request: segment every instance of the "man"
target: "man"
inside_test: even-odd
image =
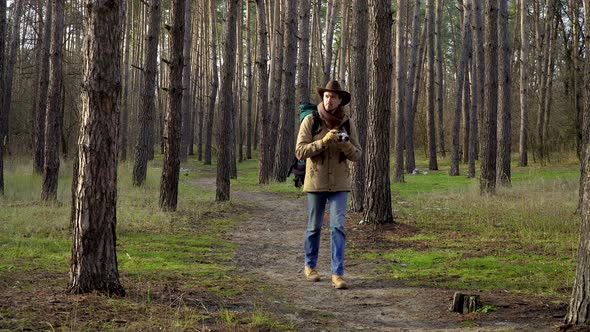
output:
[[[331,280],[334,287],[338,289],[346,289],[347,285],[343,278],[344,271],[345,221],[348,194],[351,189],[351,174],[348,161],[359,161],[362,152],[358,140],[356,128],[349,118],[345,115],[343,107],[350,102],[351,96],[349,92],[342,90],[337,81],[329,81],[325,88],[318,88],[317,91],[322,100],[318,107],[318,115],[322,125],[312,134],[314,115],[308,115],[301,124],[296,145],[296,157],[300,160],[306,159],[306,171],[303,189],[307,193],[308,203],[308,223],[304,241],[305,259],[304,272],[307,280],[316,282],[321,280],[316,268],[320,242],[320,235],[324,217],[326,202],[330,201],[331,257]],[[343,138],[343,133],[349,136]]]

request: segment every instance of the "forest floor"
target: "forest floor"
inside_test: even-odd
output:
[[[272,300],[276,305],[276,310],[293,321],[303,331],[557,331],[562,324],[566,307],[553,299],[511,293],[507,291],[477,292],[483,304],[495,308],[495,312],[464,314],[450,312],[449,308],[454,292],[462,290],[432,287],[413,286],[404,281],[396,280],[373,273],[377,263],[347,257],[345,276],[350,288],[346,290],[336,290],[330,285],[330,266],[329,227],[323,232],[318,267],[322,280],[316,283],[307,282],[303,274],[303,238],[306,225],[306,200],[304,195],[294,198],[271,192],[232,190],[232,196],[252,204],[251,217],[236,228],[230,235],[230,240],[238,245],[237,262],[239,271],[256,274],[259,284],[273,287]],[[388,243],[383,234],[394,231],[398,236],[413,236],[416,231],[414,227],[398,224],[379,229],[359,226],[360,215],[349,213],[347,217],[347,245],[360,249],[395,247],[396,243]],[[199,179],[197,185],[211,189],[214,184],[211,179]]]

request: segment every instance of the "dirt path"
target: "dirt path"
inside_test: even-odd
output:
[[[306,201],[304,196],[297,199],[285,198],[275,193],[233,190],[231,194],[234,199],[244,200],[256,207],[249,212],[253,215],[248,221],[239,225],[231,235],[233,241],[238,244],[238,264],[241,271],[253,274],[260,278],[260,283],[268,285],[275,291],[269,295],[277,306],[277,311],[293,320],[305,331],[514,331],[555,331],[561,322],[562,308],[538,298],[523,298],[514,294],[480,293],[482,301],[499,307],[497,312],[461,315],[447,311],[455,290],[409,286],[404,282],[387,279],[371,273],[374,264],[347,258],[345,277],[351,288],[347,290],[334,290],[329,281],[330,266],[329,227],[323,230],[318,269],[322,278],[321,282],[314,283],[306,282],[303,273],[303,239],[306,222]],[[213,180],[203,179],[196,184],[204,187],[213,188]],[[347,225],[347,233],[353,232],[351,225]]]

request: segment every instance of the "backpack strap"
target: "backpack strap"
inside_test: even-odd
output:
[[[312,136],[318,135],[321,130],[321,119],[320,119],[318,111],[314,111],[312,114],[313,119],[312,130]]]

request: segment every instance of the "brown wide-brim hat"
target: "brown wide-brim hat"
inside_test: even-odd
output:
[[[324,88],[319,87],[318,86],[317,91],[320,97],[323,99],[324,92],[332,92],[336,93],[341,97],[342,101],[340,105],[341,106],[343,106],[349,103],[351,99],[351,94],[348,92],[342,89],[338,81],[334,80],[331,80],[333,81],[329,81]]]

